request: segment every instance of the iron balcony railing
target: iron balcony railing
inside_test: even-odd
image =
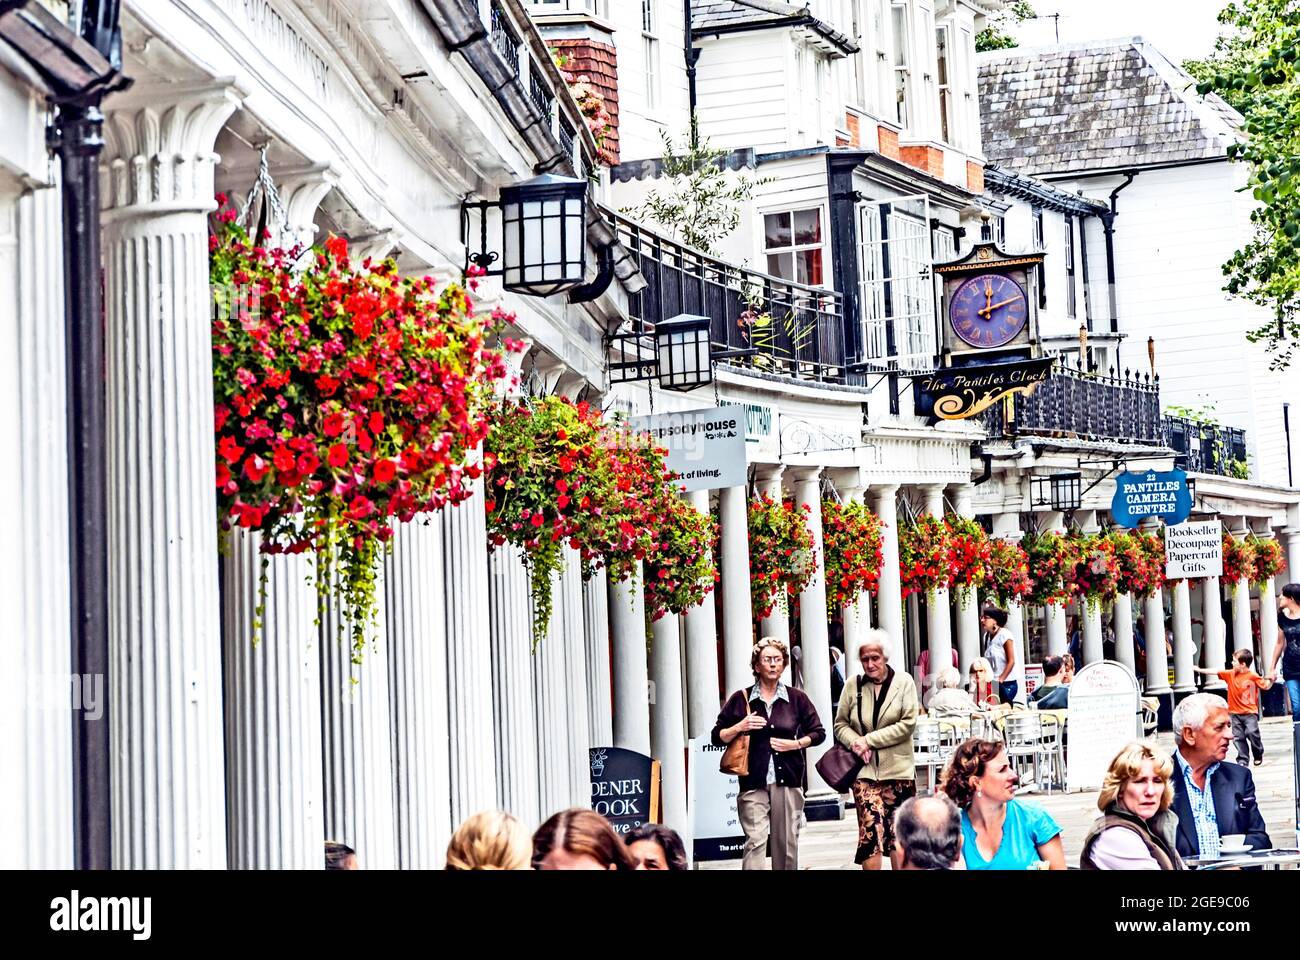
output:
[[[733,353],[726,363],[813,381],[843,383],[845,375],[842,299],[838,292],[804,285],[730,264],[664,237],[628,219],[615,215],[618,237],[634,257],[648,287],[628,299],[635,332],[682,313],[709,317],[713,350]]]
[[[1175,451],[1177,465],[1189,472],[1241,477],[1246,478],[1248,474],[1245,430],[1227,427],[1178,416],[1167,415],[1163,418],[1164,444]]]
[[[495,49],[517,75],[519,69],[519,51],[521,40],[499,3],[493,2],[491,6],[491,40]]]
[[[574,146],[577,133],[572,124],[561,114],[558,123],[558,137],[561,144],[571,158],[574,154]]]
[[[542,72],[541,68],[533,64],[530,73],[529,95],[533,103],[547,120],[551,119],[555,95],[541,78]]]
[[[1038,435],[1163,445],[1165,440],[1160,413],[1158,376],[1138,375],[1126,370],[1122,375],[1095,375],[1065,366],[1058,360],[1049,378],[1038,386],[1032,395],[1014,394],[1011,409],[1004,403],[995,404],[983,416],[984,426],[995,436]]]

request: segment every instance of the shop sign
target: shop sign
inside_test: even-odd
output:
[[[1163,521],[1167,525],[1180,524],[1189,517],[1192,507],[1192,497],[1186,473],[1180,470],[1167,471],[1125,472],[1116,477],[1116,487],[1111,506],[1113,522],[1123,527],[1134,528],[1144,519],[1152,518]]]
[[[742,486],[746,484],[746,409],[739,404],[634,418],[629,423],[634,430],[649,432],[657,443],[668,450],[667,467],[679,475],[676,484],[686,492]]]
[[[1034,360],[952,367],[911,377],[916,401],[915,406],[918,416],[931,416],[939,420],[957,420],[970,418],[978,415],[1008,395],[1019,392],[1028,395],[1050,376],[1053,357]]]

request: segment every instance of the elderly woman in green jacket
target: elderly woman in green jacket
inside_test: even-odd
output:
[[[880,870],[882,853],[890,856],[893,869],[900,869],[901,856],[895,845],[894,814],[904,801],[915,795],[915,767],[912,738],[919,708],[917,691],[912,677],[889,666],[886,648],[888,637],[883,631],[871,630],[857,652],[864,672],[847,683],[840,698],[833,728],[836,740],[863,760],[863,767],[852,787],[858,817],[859,833],[855,861],[868,870]]]

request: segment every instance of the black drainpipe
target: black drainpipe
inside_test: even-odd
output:
[[[1104,231],[1107,266],[1108,296],[1111,332],[1115,334],[1119,333],[1119,323],[1116,290],[1116,277],[1114,247],[1114,220],[1117,215],[1117,197],[1120,192],[1132,183],[1137,174],[1136,170],[1125,173],[1125,182],[1116,187],[1110,194],[1109,211],[1100,214]],[[1116,370],[1121,368],[1119,357],[1119,343],[1116,345]]]
[[[701,52],[694,44],[694,35],[692,17],[692,0],[684,0],[685,63],[688,86],[689,117],[694,118],[696,114],[697,102],[697,90],[696,83],[697,65]]]

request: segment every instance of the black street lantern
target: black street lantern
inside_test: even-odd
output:
[[[586,255],[585,203],[588,185],[586,180],[545,174],[515,186],[502,188],[500,201],[503,235],[502,269],[503,285],[508,290],[540,297],[547,297],[582,284],[585,278]]]
[[[1053,511],[1072,512],[1081,506],[1081,474],[1077,472],[1032,477],[1031,482],[1032,505],[1036,507],[1049,506]]]
[[[713,378],[710,330],[710,317],[682,314],[655,324],[654,333],[660,385],[663,389],[690,390],[711,383]]]

